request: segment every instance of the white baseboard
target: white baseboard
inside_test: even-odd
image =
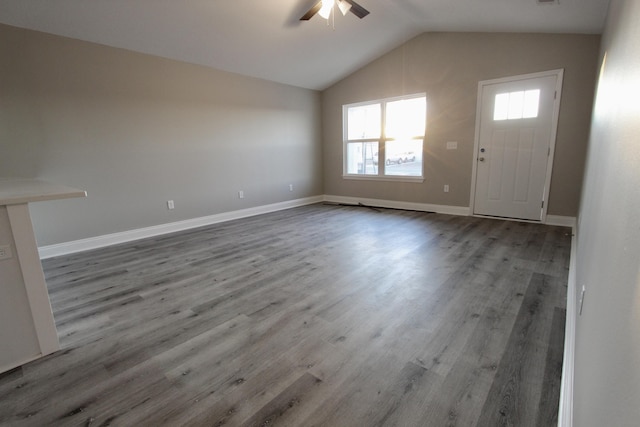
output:
[[[407,202],[385,200],[353,197],[329,195],[324,195],[324,201],[328,202],[337,203],[352,204],[356,205],[360,203],[364,205],[376,207],[399,209],[412,210],[463,216],[470,216],[470,211],[469,207],[441,205]]]
[[[132,241],[156,236],[233,220],[321,202],[324,200],[323,196],[315,196],[234,211],[227,212],[154,226],[72,241],[63,243],[38,247],[40,259],[44,259],[108,246]]]
[[[469,207],[463,207],[392,201],[373,199],[324,195],[305,198],[217,214],[132,230],[56,244],[43,246],[38,248],[40,257],[42,259],[90,250],[189,229],[262,214],[325,201],[337,203],[363,204],[388,208],[404,209],[433,212],[456,215],[469,215]]]
[[[557,226],[561,226],[575,228],[576,224],[576,218],[574,217],[554,215],[547,215],[546,217],[545,224],[550,225]]]
[[[201,217],[132,230],[56,244],[39,247],[39,257],[43,259],[79,252],[137,240],[218,223],[272,212],[325,201],[334,203],[357,204],[387,208],[402,209],[421,211],[463,216],[471,215],[470,207],[441,205],[343,196],[325,195],[293,200]],[[574,217],[547,215],[546,224],[555,225],[574,227],[576,221]]]
[[[575,339],[577,315],[577,294],[576,271],[577,243],[577,234],[575,224],[572,235],[570,262],[569,267],[567,297],[564,350],[558,419],[558,427],[573,427],[573,395],[574,375],[575,353]]]
[[[27,357],[19,361],[10,363],[11,364],[0,365],[0,374],[11,370],[35,360],[39,359],[44,356],[43,355],[42,353],[37,354],[39,355]]]

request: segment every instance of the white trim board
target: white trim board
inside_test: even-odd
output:
[[[344,196],[326,195],[324,197],[324,201],[328,202],[350,204],[356,205],[360,204],[375,207],[410,210],[421,211],[463,216],[469,216],[470,212],[469,207],[440,205],[422,203],[395,201]]]
[[[253,216],[292,208],[320,202],[324,200],[323,196],[310,197],[260,206],[185,220],[121,232],[40,247],[39,252],[40,259],[44,259],[94,249],[180,231]]]
[[[552,226],[559,226],[572,228],[575,227],[576,221],[575,217],[552,215],[547,215],[546,220],[544,221],[539,221],[522,219],[514,218],[500,217],[487,215],[471,215],[479,218],[486,218],[506,221],[515,222],[520,222],[538,224],[542,224]]]
[[[361,204],[375,207],[410,210],[462,216],[470,216],[470,208],[465,206],[454,206],[364,198],[345,196],[325,195],[299,199],[217,214],[121,232],[56,244],[43,246],[38,248],[40,259],[45,259],[109,246],[180,231],[282,210],[322,202],[340,203],[357,205]],[[575,217],[569,217],[548,215],[546,224],[571,227],[575,226]]]
[[[547,225],[560,226],[569,227],[575,230],[576,224],[576,218],[574,217],[554,215],[546,215],[546,220],[543,222]]]
[[[30,362],[37,360],[41,358],[46,355],[40,353],[39,354],[17,361],[16,362],[4,365],[0,365],[0,373],[5,373],[11,370],[24,365]]]
[[[469,216],[469,207],[464,207],[427,204],[341,196],[324,195],[305,198],[217,214],[137,229],[56,244],[39,247],[40,260],[109,246],[180,231],[214,224],[277,211],[307,205],[324,201],[336,203],[355,204],[359,203],[386,208],[413,210],[465,216]]]
[[[563,360],[558,419],[558,427],[573,427],[573,395],[575,355],[575,335],[577,316],[577,298],[576,268],[577,246],[577,231],[574,219],[574,225],[572,228],[572,235],[570,261],[569,268],[566,310],[565,333]]]

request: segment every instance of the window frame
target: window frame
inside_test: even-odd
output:
[[[426,93],[412,94],[378,99],[348,104],[344,104],[342,113],[343,147],[343,179],[375,181],[424,182],[425,149],[426,129],[427,118],[425,104],[425,130],[423,136],[413,137],[412,140],[419,140],[422,142],[421,153],[421,173],[419,176],[401,175],[386,175],[386,166],[385,162],[386,154],[387,142],[396,140],[393,138],[388,138],[385,133],[386,127],[386,104],[391,102],[421,98],[425,98],[426,104]],[[381,128],[379,138],[348,139],[348,112],[349,108],[364,106],[375,104],[380,104],[380,112],[381,116],[380,121]],[[348,145],[351,143],[366,143],[369,142],[378,142],[378,169],[376,175],[370,174],[360,174],[348,173]]]

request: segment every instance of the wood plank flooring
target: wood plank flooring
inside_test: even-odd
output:
[[[566,289],[571,237],[568,228],[427,213],[317,204],[44,261],[43,264],[63,350],[0,376],[0,426],[452,426],[554,426],[557,420],[564,328]]]

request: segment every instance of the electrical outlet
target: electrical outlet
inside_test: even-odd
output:
[[[293,184],[289,184],[289,191],[292,192],[293,190]]]
[[[0,260],[3,260],[12,258],[12,254],[10,245],[3,245],[1,246],[0,247]]]
[[[173,210],[175,208],[174,201],[172,200],[168,200],[167,202],[167,206],[169,210]]]
[[[239,199],[243,199],[244,197],[244,192],[245,191],[242,190],[238,191],[238,195]]]
[[[450,185],[446,184],[444,186],[444,192],[447,193],[449,192],[449,186]]]

